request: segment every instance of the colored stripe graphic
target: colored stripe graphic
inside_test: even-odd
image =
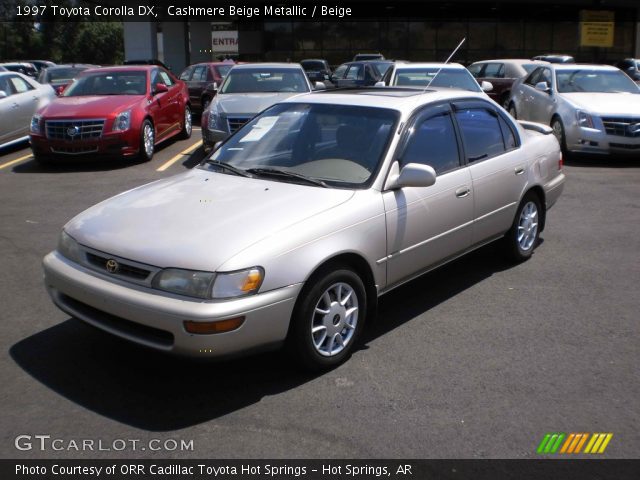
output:
[[[555,454],[562,442],[565,437],[565,433],[547,433],[542,440],[537,449],[537,453],[542,454]]]
[[[571,433],[567,434],[559,432],[555,432],[545,434],[537,449],[537,454],[553,454],[557,453],[564,454],[577,454],[581,453],[590,454],[602,454],[606,449],[613,436],[613,433]]]

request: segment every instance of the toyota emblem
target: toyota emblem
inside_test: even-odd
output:
[[[106,268],[108,272],[113,274],[117,272],[119,269],[119,265],[117,261],[113,259],[109,259],[106,263]]]

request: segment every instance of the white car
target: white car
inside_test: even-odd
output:
[[[65,225],[58,248],[44,258],[45,284],[54,302],[66,313],[115,335],[162,351],[199,357],[219,357],[286,345],[297,363],[312,369],[331,368],[348,358],[368,318],[375,314],[378,297],[422,274],[494,240],[502,240],[506,252],[517,262],[531,258],[545,224],[547,212],[562,193],[565,178],[559,146],[548,127],[516,123],[506,112],[482,94],[446,89],[425,92],[396,88],[368,88],[301,95],[269,107],[225,140],[198,168],[120,194],[85,211]]]
[[[48,85],[43,85],[20,73],[8,71],[0,73],[0,147],[1,147],[29,140],[29,131],[32,117],[36,111],[45,106],[56,97],[54,90]]]
[[[376,83],[376,87],[391,86],[424,88],[428,85],[431,87],[453,88],[475,92],[488,92],[492,90],[493,86],[490,82],[484,81],[479,84],[468,70],[462,65],[455,63],[395,63],[392,67],[388,69],[380,82]]]
[[[619,154],[638,155],[640,151],[640,88],[618,68],[602,65],[564,64],[550,64],[539,67],[526,77],[517,81],[512,89],[509,111],[514,118],[533,121],[551,126],[565,153],[577,152],[603,154]]]

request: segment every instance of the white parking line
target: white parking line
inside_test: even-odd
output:
[[[178,154],[173,157],[162,165],[155,171],[161,172],[167,169],[179,160],[184,156],[189,154],[198,148],[202,143],[201,139],[198,142],[192,145]]]
[[[2,169],[22,162],[28,159],[32,158],[32,154],[29,154],[24,156],[0,165],[0,169]]]

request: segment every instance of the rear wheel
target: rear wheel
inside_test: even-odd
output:
[[[529,192],[522,200],[518,208],[511,228],[505,236],[506,252],[511,259],[517,262],[521,262],[526,260],[531,257],[535,248],[538,244],[541,224],[542,207],[538,196],[534,193]]]
[[[365,321],[367,308],[367,302],[365,290],[362,280],[354,271],[347,268],[340,268],[320,273],[312,278],[302,292],[293,314],[291,327],[287,341],[289,350],[295,360],[308,370],[319,370],[332,368],[344,362],[351,354]]]
[[[517,112],[515,106],[513,102],[511,102],[508,107],[508,111],[511,116],[515,119],[517,119]]]
[[[141,160],[146,162],[151,161],[154,153],[155,145],[155,133],[153,125],[148,119],[143,122],[141,130],[140,148],[139,157]]]
[[[500,105],[506,110],[509,111],[510,101],[509,102],[510,92],[505,92],[502,96],[500,101]]]

